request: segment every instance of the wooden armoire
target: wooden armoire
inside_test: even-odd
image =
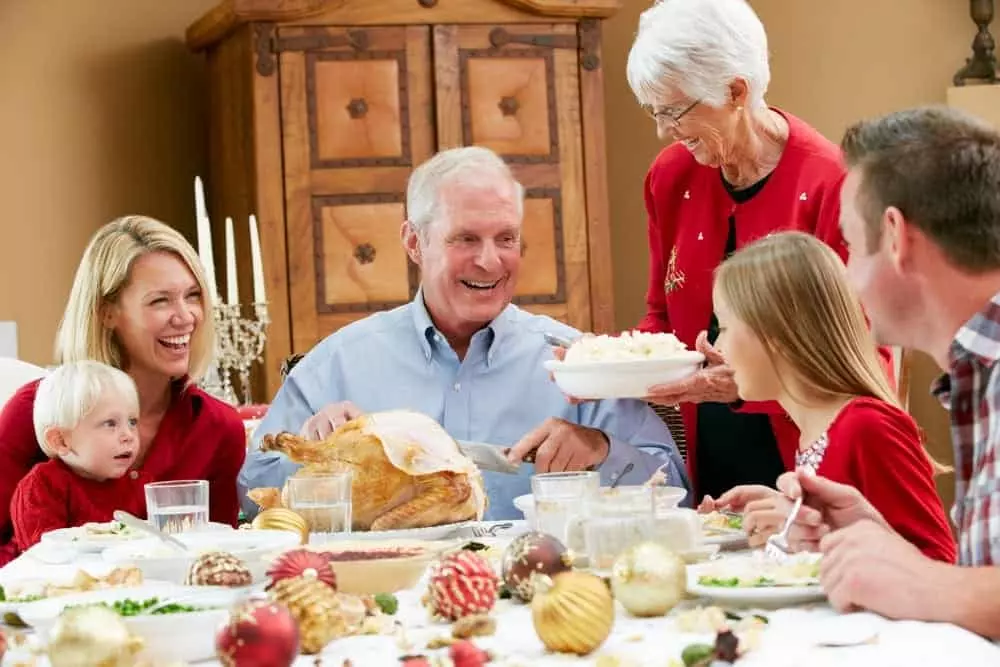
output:
[[[188,28],[188,46],[206,54],[208,64],[210,168],[205,182],[211,220],[258,218],[271,323],[257,400],[269,401],[280,384],[279,365],[289,354],[305,352],[334,330],[373,312],[403,304],[414,295],[420,277],[399,243],[407,180],[413,168],[440,150],[463,145],[483,145],[503,156],[525,188],[524,253],[516,300],[525,309],[548,314],[586,331],[611,331],[614,321],[607,186],[600,21],[617,11],[621,0],[225,0]],[[252,288],[246,223],[236,224],[240,291],[248,295]]]

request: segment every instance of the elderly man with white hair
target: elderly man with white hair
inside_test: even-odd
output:
[[[647,312],[639,328],[652,332],[674,332],[681,341],[706,353],[707,367],[689,379],[652,388],[650,400],[663,405],[680,405],[689,447],[688,465],[698,496],[717,496],[739,484],[773,485],[783,471],[791,468],[801,439],[807,445],[822,433],[801,433],[777,404],[739,402],[731,368],[712,346],[719,332],[712,301],[712,272],[727,256],[758,238],[779,230],[801,230],[822,239],[843,257],[847,254],[838,225],[838,195],[844,172],[839,148],[801,120],[764,102],[770,77],[767,38],[763,25],[746,0],[662,0],[644,12],[627,62],[627,77],[636,96],[655,121],[657,136],[669,144],[655,159],[645,179],[650,259]],[[882,350],[884,361],[892,358],[887,350]]]
[[[486,519],[518,518],[512,499],[529,491],[532,472],[599,470],[604,485],[616,479],[622,484],[644,483],[661,467],[670,485],[688,486],[684,466],[668,429],[647,404],[636,399],[570,404],[551,381],[542,363],[553,354],[543,335],[548,332],[572,339],[580,332],[549,317],[531,314],[512,304],[521,258],[523,189],[500,158],[486,148],[470,147],[442,151],[413,171],[407,191],[407,218],[400,233],[408,257],[421,268],[421,287],[412,303],[364,318],[333,333],[306,355],[290,372],[257,430],[239,481],[246,513],[253,515],[257,508],[246,497],[247,489],[280,486],[298,467],[282,454],[258,451],[263,435],[285,431],[319,439],[350,418],[369,412],[406,408],[434,417],[455,439],[515,447],[516,452],[536,451],[535,464],[521,464],[518,475],[483,472],[490,503]]]

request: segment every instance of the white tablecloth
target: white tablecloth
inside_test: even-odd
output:
[[[872,614],[859,615],[857,619],[878,633],[873,643],[843,648],[824,648],[815,644],[838,616],[827,605],[815,605],[767,612],[770,622],[760,636],[760,644],[739,662],[740,667],[824,667],[828,665],[848,665],[852,667],[973,666],[1000,665],[1000,647],[955,626],[914,622],[892,622]],[[694,642],[713,642],[713,634],[686,634],[678,631],[673,618],[635,619],[618,606],[614,632],[596,652],[584,658],[547,653],[533,629],[529,607],[504,600],[499,602],[494,614],[497,624],[496,635],[474,639],[476,645],[496,652],[492,665],[508,667],[542,667],[571,664],[627,667],[631,666],[670,667],[678,665],[682,648]],[[322,654],[323,667],[342,667],[347,658],[356,667],[399,666],[399,656],[407,654],[447,655],[447,649],[426,650],[429,639],[449,636],[450,625],[432,622],[420,604],[422,586],[397,594],[400,604],[398,616],[406,630],[396,636],[361,636],[334,641]],[[97,572],[103,565],[97,556],[85,556],[73,564],[54,565],[41,562],[27,553],[0,570],[0,586],[28,578],[66,578],[82,566]],[[301,657],[295,664],[301,667],[316,667],[316,657]],[[2,667],[19,665],[17,652],[10,652]],[[213,660],[199,665],[219,665]]]

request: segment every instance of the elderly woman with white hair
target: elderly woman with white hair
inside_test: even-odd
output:
[[[712,301],[712,275],[717,266],[736,250],[758,238],[779,230],[799,230],[815,235],[845,257],[846,248],[839,229],[839,190],[845,172],[839,149],[808,124],[785,111],[768,106],[764,98],[770,78],[767,35],[759,19],[745,0],[661,0],[642,14],[627,65],[628,81],[639,101],[655,120],[658,138],[669,143],[657,156],[644,179],[651,261],[646,314],[639,328],[653,332],[674,332],[681,341],[706,353],[707,367],[687,380],[652,388],[649,400],[662,405],[680,405],[688,443],[688,467],[699,496],[717,496],[739,484],[773,485],[778,475],[792,466],[800,433],[776,403],[742,403],[738,399],[731,369],[712,346],[719,332]]]

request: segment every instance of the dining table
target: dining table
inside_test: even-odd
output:
[[[757,615],[762,621],[753,632],[752,645],[734,664],[744,667],[824,667],[828,665],[847,665],[851,667],[974,666],[1000,665],[1000,646],[955,625],[890,619],[868,612],[838,614],[822,599],[805,604],[732,609],[709,599],[688,597],[663,617],[634,618],[617,601],[613,626],[606,640],[589,655],[579,656],[549,652],[536,632],[530,604],[500,598],[490,614],[495,622],[495,633],[470,639],[476,646],[490,652],[492,667],[542,667],[565,665],[589,665],[599,667],[680,667],[682,652],[690,644],[715,642],[716,628],[690,625],[700,610],[715,606],[744,617]],[[388,667],[402,665],[402,656],[426,655],[428,665],[449,665],[447,644],[453,628],[447,623],[434,619],[422,601],[427,587],[427,572],[415,586],[395,593],[399,606],[383,634],[343,637],[328,644],[319,655],[300,656],[294,664],[299,667]],[[25,579],[66,579],[81,568],[96,575],[110,568],[98,554],[80,554],[68,559],[34,548],[0,569],[0,585],[7,587]],[[40,654],[39,641],[30,630],[4,629],[8,636],[8,649],[2,663],[3,667],[48,667],[48,660]],[[498,548],[527,529],[523,521],[506,522],[511,530],[495,532]],[[472,524],[460,539],[474,540],[482,531]],[[746,557],[745,549],[718,553],[717,558]],[[216,658],[191,665],[221,665]],[[177,663],[162,663],[162,667],[176,667]]]

